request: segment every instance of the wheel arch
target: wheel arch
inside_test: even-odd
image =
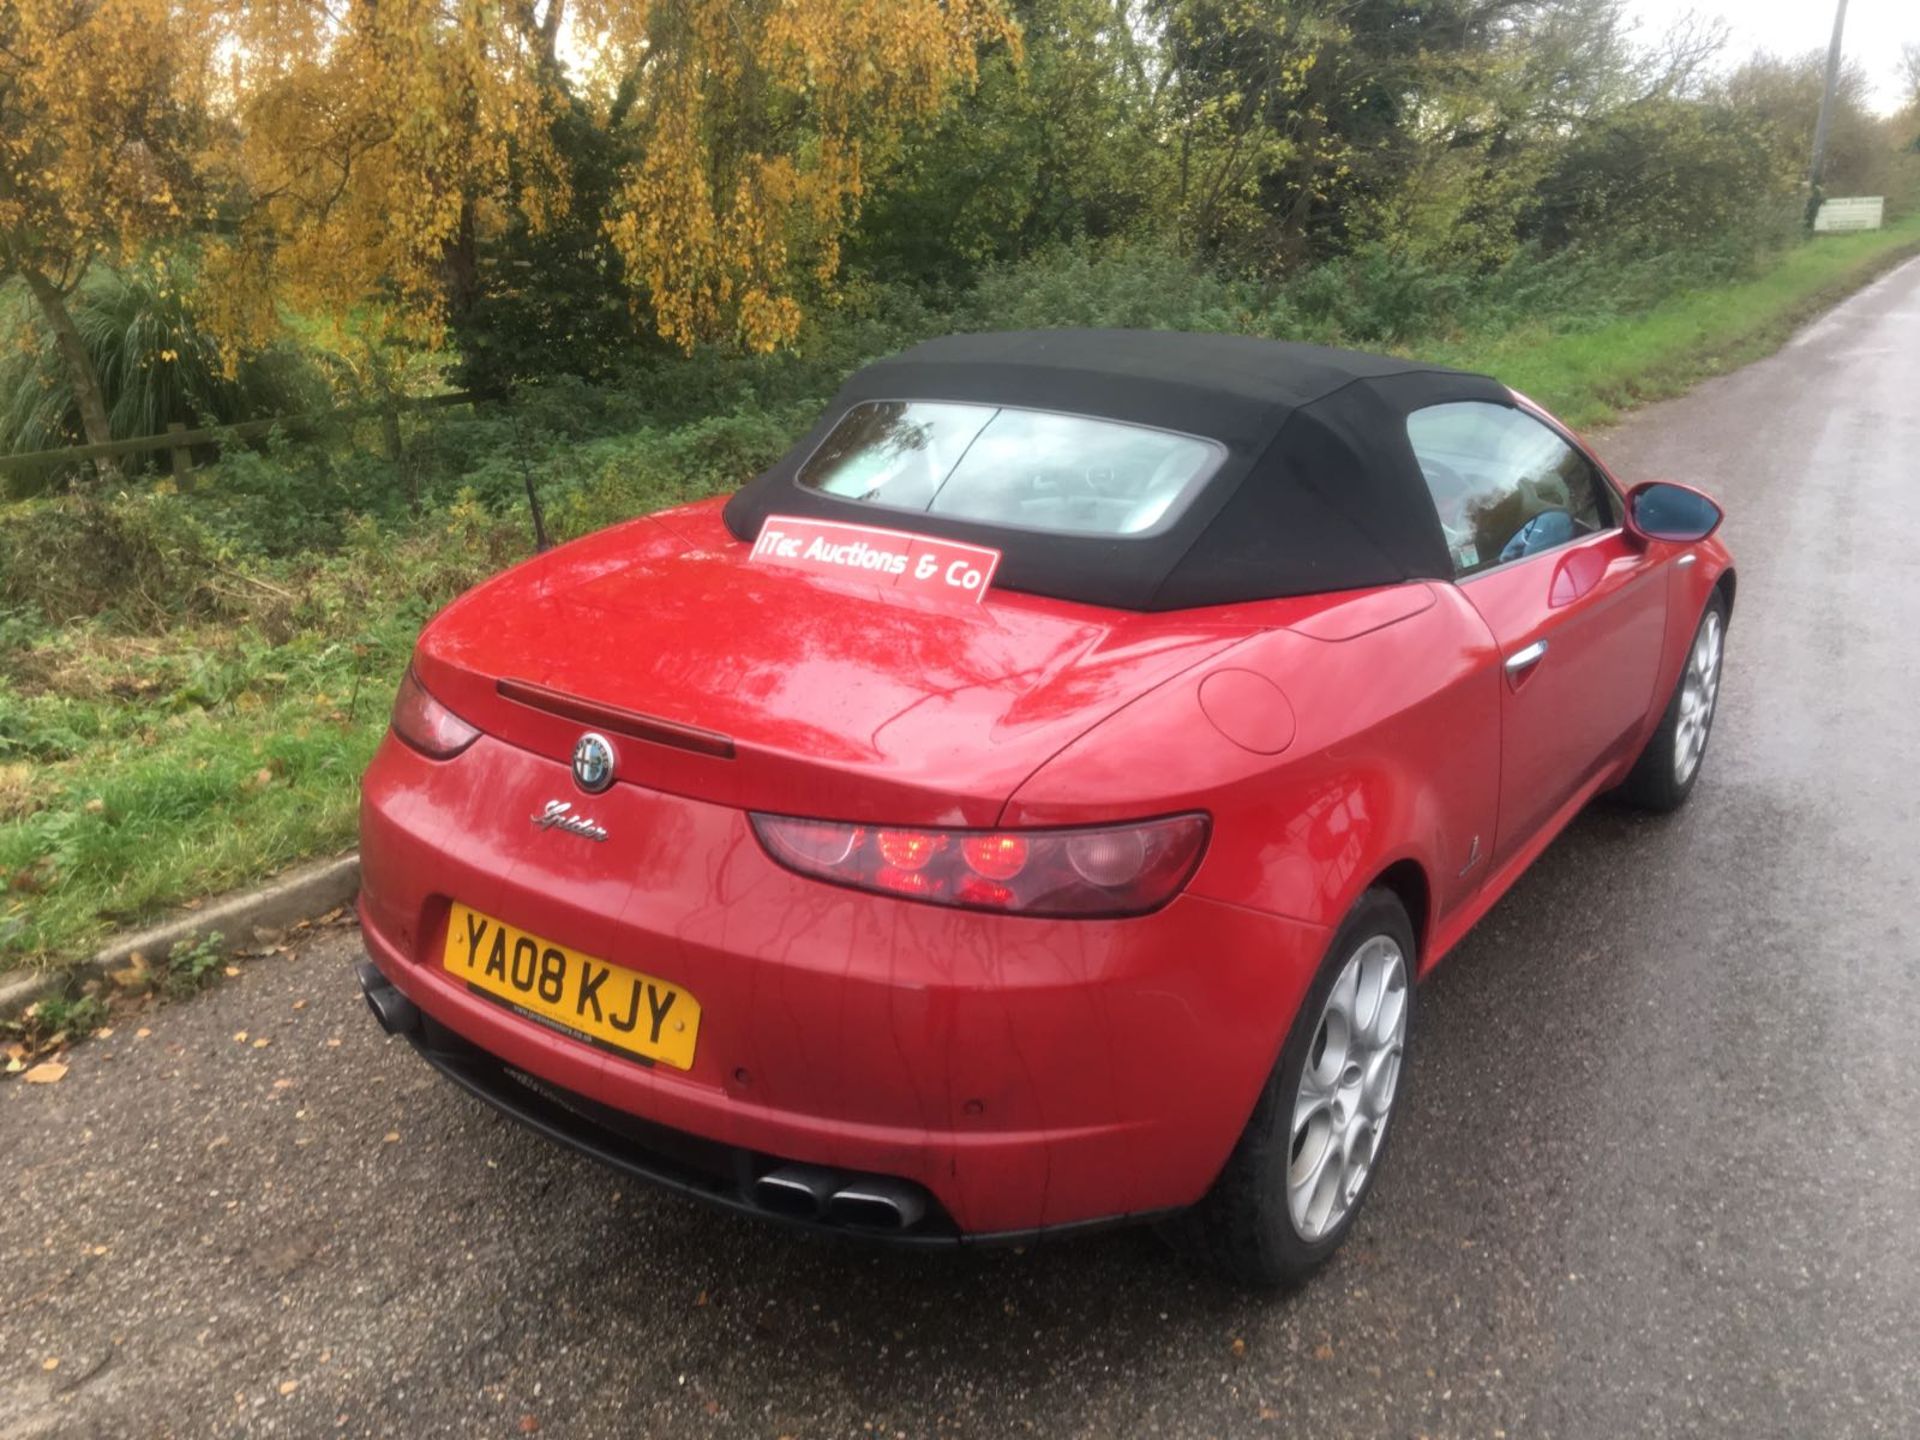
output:
[[[1430,953],[1429,930],[1431,919],[1431,885],[1425,868],[1418,860],[1408,857],[1394,861],[1377,874],[1365,889],[1384,888],[1395,895],[1407,912],[1414,934],[1417,951],[1414,968],[1417,973],[1424,971],[1426,956]]]

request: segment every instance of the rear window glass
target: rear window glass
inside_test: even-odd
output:
[[[1117,536],[1149,534],[1173,522],[1225,453],[1214,442],[1115,421],[1042,411],[934,401],[864,402],[848,411],[798,473],[800,485],[826,494],[894,509],[943,515],[1030,530]]]

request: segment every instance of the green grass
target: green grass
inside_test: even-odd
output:
[[[0,687],[0,716],[9,732],[33,738],[37,756],[0,762],[0,962],[43,964],[74,954],[111,928],[138,923],[187,898],[246,883],[291,862],[351,844],[358,776],[383,731],[395,668],[404,662],[405,642],[377,647],[356,658],[346,646],[304,657],[245,633],[177,638],[193,646],[187,665],[170,668],[167,657],[126,652],[70,630],[62,667],[38,682],[26,676]]]
[[[349,518],[393,486],[354,446],[262,457],[238,453],[204,478],[193,498],[138,498],[80,516],[43,501],[0,511],[17,548],[0,547],[0,968],[52,965],[85,953],[107,933],[354,842],[358,777],[384,730],[386,709],[420,623],[461,589],[528,551],[520,488],[530,463],[562,534],[737,483],[805,426],[816,400],[863,353],[898,347],[907,331],[874,330],[827,354],[730,368],[703,362],[663,371],[631,392],[558,396],[532,453],[517,422],[484,415],[419,437],[417,449],[439,455],[446,472],[423,520]],[[1492,318],[1438,343],[1405,342],[1397,348],[1498,375],[1583,427],[1766,353],[1799,322],[1920,246],[1920,213],[1877,233],[1830,237],[1772,252],[1745,279],[1659,298],[1633,318],[1611,318],[1603,302],[1516,325]],[[1095,281],[1067,266],[1060,297],[1030,292],[1017,318],[1197,325],[1232,320],[1231,312],[1077,312],[1070,287]],[[601,431],[564,429],[595,403],[605,407]],[[1254,328],[1294,334],[1281,316]],[[7,600],[7,555],[15,566],[15,599]],[[54,626],[42,610],[72,601]]]
[[[59,627],[22,626],[21,612],[0,610],[0,912],[0,968],[48,965],[84,953],[107,932],[149,920],[184,901],[248,883],[292,862],[352,845],[360,775],[384,731],[393,691],[422,621],[459,591],[526,551],[520,528],[496,524],[461,505],[401,534],[359,535],[347,549],[323,559],[254,566],[256,609],[234,617],[210,616],[156,633],[131,632],[112,615]]]
[[[1877,231],[1817,237],[1774,254],[1753,279],[1674,295],[1638,315],[1564,333],[1550,321],[1448,345],[1415,347],[1424,357],[1494,374],[1580,428],[1604,424],[1632,405],[1676,394],[1703,378],[1730,370],[1771,352],[1803,321],[1920,249],[1920,211]]]

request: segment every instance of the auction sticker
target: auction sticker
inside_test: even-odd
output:
[[[864,580],[921,594],[978,602],[984,597],[1002,553],[996,549],[857,524],[775,515],[766,517],[750,558],[755,562],[852,579]]]

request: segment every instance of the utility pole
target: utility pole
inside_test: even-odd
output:
[[[1842,55],[1842,43],[1847,0],[1838,1],[1827,61],[1823,94],[1817,121],[1810,170],[1810,195],[1808,220],[1809,226],[1821,202],[1824,159]]]

